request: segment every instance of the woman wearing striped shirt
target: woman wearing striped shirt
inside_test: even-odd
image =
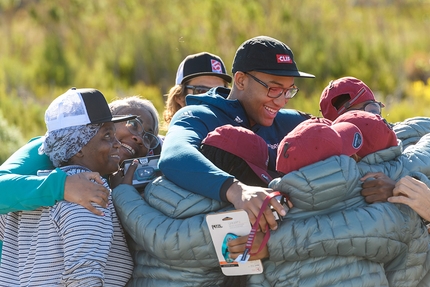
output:
[[[60,201],[52,207],[42,207],[36,210],[15,212],[0,216],[0,237],[3,241],[3,251],[0,268],[0,286],[124,286],[131,276],[133,265],[120,224],[109,195],[109,202],[106,208],[94,204],[105,216],[98,216],[80,205],[64,201]],[[112,117],[109,107],[102,93],[93,89],[71,89],[51,103],[45,114],[47,130],[39,152],[47,154],[54,165],[69,175],[91,171],[106,175],[117,171],[120,159],[119,152],[120,144],[115,136],[115,122],[128,121],[136,116]],[[105,180],[101,179],[105,187],[109,188]]]

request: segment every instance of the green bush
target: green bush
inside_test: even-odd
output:
[[[4,117],[2,112],[0,110],[0,144],[2,147],[0,150],[0,163],[2,163],[15,151],[25,143],[25,141],[22,135],[17,127],[9,124],[7,120]]]

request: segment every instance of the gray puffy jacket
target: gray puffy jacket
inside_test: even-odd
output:
[[[362,173],[353,159],[345,156],[335,156],[326,160],[310,165],[271,182],[270,187],[289,194],[294,205],[277,231],[272,232],[269,244],[270,259],[264,263],[265,270],[263,276],[270,282],[270,286],[416,286],[427,273],[428,234],[418,215],[407,206],[398,206],[388,203],[367,204],[360,194]]]
[[[427,249],[422,250],[421,256],[412,256],[411,267],[402,265],[407,255],[403,252],[408,243],[412,244],[411,254],[419,253],[422,233],[421,223],[414,212],[402,205],[399,210],[389,203],[366,205],[359,195],[358,174],[363,175],[368,171],[393,171],[393,178],[409,172],[400,171],[406,162],[383,165],[378,161],[391,160],[400,155],[401,145],[388,151],[386,155],[379,154],[366,157],[360,167],[356,167],[353,161],[343,155],[334,160],[342,170],[342,177],[330,176],[325,168],[319,168],[315,178],[322,174],[322,179],[308,182],[315,190],[314,194],[307,194],[306,188],[291,195],[295,207],[289,213],[278,231],[273,232],[268,245],[271,256],[265,263],[265,274],[249,276],[249,286],[290,286],[285,282],[293,282],[292,286],[305,282],[311,287],[313,280],[321,280],[314,274],[320,274],[323,278],[325,273],[316,272],[321,267],[317,264],[322,258],[337,257],[336,252],[344,257],[331,264],[338,264],[339,270],[344,266],[349,266],[356,271],[360,269],[383,286],[390,282],[395,282],[393,286],[413,286],[427,268],[428,260],[424,259]],[[123,226],[129,234],[129,245],[135,261],[133,278],[128,286],[218,286],[223,279],[205,220],[206,213],[223,210],[228,207],[224,204],[189,192],[178,187],[161,176],[146,188],[144,200],[132,186],[122,185],[114,189],[113,199]],[[371,280],[364,280],[361,275],[356,278],[344,268],[345,272],[332,271],[329,286],[348,282],[354,286],[363,286]],[[335,185],[327,191],[336,190],[336,184],[343,188],[345,195],[330,193],[330,201],[318,200],[327,193],[317,194],[318,189]],[[379,238],[387,244],[380,244],[386,249],[378,251],[373,250],[369,240],[374,230],[379,232]],[[326,226],[335,228],[321,233],[320,225],[312,217],[324,215]],[[418,166],[410,170],[428,173],[422,160]],[[296,232],[297,224],[307,223],[304,232]],[[327,246],[339,246],[325,255],[321,251],[328,250]],[[415,131],[409,127],[403,131],[412,137]],[[413,158],[422,146],[418,145],[409,156]],[[344,215],[345,210],[352,212],[349,221]],[[311,178],[299,178],[298,183],[304,183]],[[404,246],[395,252],[389,246],[400,246]],[[337,211],[337,217],[330,217],[329,213]],[[351,190],[351,195],[346,196],[345,189]],[[404,285],[397,278],[404,276]],[[316,242],[315,245],[304,245],[304,243]],[[387,270],[385,274],[378,265]],[[281,184],[278,179],[272,184]],[[352,190],[347,188],[347,184],[351,184]],[[349,253],[341,253],[350,248]],[[351,234],[355,234],[354,240],[351,239]],[[343,176],[344,184],[339,181]],[[296,242],[297,246],[293,247],[292,242]],[[332,238],[325,238],[328,233]],[[285,281],[290,276],[292,281]],[[352,165],[345,166],[346,161]],[[331,266],[328,259],[326,265]],[[372,170],[372,165],[378,166]],[[307,248],[313,248],[311,253]],[[403,142],[408,139],[405,135]],[[425,262],[422,266],[418,262]]]
[[[206,214],[211,211],[222,211],[227,205],[222,203],[185,190],[175,185],[163,177],[159,177],[145,188],[144,199],[131,185],[121,185],[114,189],[112,196],[118,215],[125,230],[129,236],[128,240],[129,248],[134,260],[135,266],[132,278],[127,286],[145,286],[149,287],[168,286],[219,286],[224,278],[220,268],[205,219]]]

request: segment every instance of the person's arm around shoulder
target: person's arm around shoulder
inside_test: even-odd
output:
[[[163,150],[160,155],[159,167],[163,174],[171,181],[182,188],[190,191],[220,201],[219,192],[226,181],[234,177],[223,171],[217,167],[201,153],[199,149],[202,141],[206,137],[208,133],[216,128],[219,121],[209,108],[195,105],[182,108],[180,114],[175,114],[169,127],[163,146]]]
[[[47,176],[37,176],[37,170],[49,170],[53,169],[52,164],[47,156],[38,154],[38,149],[42,142],[42,138],[35,138],[16,152],[0,166],[0,196],[2,200],[0,204],[0,214],[24,210],[33,210],[43,206],[52,206],[59,201],[64,200],[80,204],[96,214],[102,214],[91,205],[91,201],[105,207],[106,205],[109,192],[102,184],[99,173],[85,173],[68,176],[61,169],[56,169]],[[92,183],[91,179],[97,180],[95,181],[101,184]]]
[[[255,222],[257,216],[263,202],[266,197],[272,190],[267,188],[248,186],[238,181],[234,182],[234,177],[218,168],[198,150],[203,140],[210,131],[216,128],[215,123],[219,122],[209,109],[201,106],[189,106],[183,108],[183,112],[175,115],[172,121],[164,143],[159,163],[159,168],[167,178],[179,186],[192,192],[217,200],[227,201],[233,204],[236,209],[245,209],[248,213],[251,223]],[[264,211],[264,215],[260,221],[260,228],[265,231],[267,221],[270,228],[274,230],[277,226],[275,219],[268,206]],[[273,198],[270,203],[282,215],[286,214],[281,205]]]
[[[272,231],[267,245],[258,253],[252,256],[251,260],[268,258],[272,261],[278,262],[286,260],[291,262],[303,260],[314,257],[339,256],[356,256],[376,262],[381,262],[395,259],[398,254],[389,248],[377,248],[377,246],[389,246],[399,248],[410,242],[412,236],[409,232],[405,235],[405,221],[409,222],[411,230],[415,230],[419,234],[423,233],[415,225],[421,224],[416,220],[411,220],[410,215],[414,211],[402,212],[397,208],[389,204],[374,204],[363,207],[336,211],[332,213],[312,216],[305,219],[284,219],[277,231]],[[228,245],[232,259],[244,252],[248,235],[229,241]],[[258,231],[251,251],[254,253],[259,249],[265,235]],[[333,230],[334,217],[338,225],[344,227]],[[348,238],[352,240],[344,240]]]

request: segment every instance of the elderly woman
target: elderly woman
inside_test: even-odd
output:
[[[56,170],[45,177],[36,176],[37,170],[50,170],[54,168],[48,156],[38,154],[38,149],[44,141],[42,137],[32,139],[29,143],[22,147],[0,166],[0,196],[2,200],[0,204],[0,214],[22,210],[33,210],[41,206],[53,206],[57,201],[64,200],[80,204],[95,213],[101,215],[101,212],[92,206],[91,202],[106,207],[109,190],[99,184],[94,184],[90,179],[96,180],[96,182],[101,183],[99,174],[94,172],[87,172],[74,175],[68,175],[60,170]],[[149,154],[158,154],[160,143],[158,137],[158,114],[152,103],[136,96],[123,98],[113,101],[109,106],[113,115],[136,115],[137,117],[124,122],[116,123],[116,136],[121,145],[119,150],[120,162],[129,158],[145,156]],[[15,190],[14,197],[10,196],[9,190]]]
[[[124,286],[131,274],[133,265],[118,218],[112,203],[106,208],[96,206],[105,216],[97,216],[78,204],[60,201],[51,207],[41,207],[33,211],[25,211],[9,213],[0,217],[0,237],[3,241],[3,251],[0,268],[0,285],[7,286],[65,285],[70,286]],[[118,170],[120,161],[119,150],[121,146],[115,136],[115,123],[131,120],[136,116],[113,117],[104,96],[96,89],[71,89],[53,101],[46,111],[44,119],[48,128],[39,151],[47,155],[55,167],[68,175],[91,171],[106,175]],[[106,180],[100,179],[105,187],[109,188]]]
[[[74,174],[68,174],[60,169],[56,169],[47,176],[41,177],[36,175],[39,170],[51,170],[55,167],[47,155],[37,153],[43,142],[43,137],[36,137],[18,150],[0,166],[0,195],[2,199],[0,203],[0,214],[24,210],[33,210],[43,206],[52,206],[57,202],[63,200],[79,204],[98,215],[103,215],[102,211],[94,207],[92,203],[107,207],[110,190],[104,186],[98,172],[86,172]],[[112,114],[117,115],[136,115],[136,117],[124,122],[120,122],[115,124],[117,138],[121,145],[119,149],[120,162],[126,159],[153,154],[158,154],[160,150],[160,142],[158,138],[158,114],[152,103],[137,96],[114,100],[109,106]],[[124,180],[118,172],[116,177],[111,179],[117,184]],[[0,256],[2,242],[0,240]],[[9,190],[15,190],[12,195]]]

